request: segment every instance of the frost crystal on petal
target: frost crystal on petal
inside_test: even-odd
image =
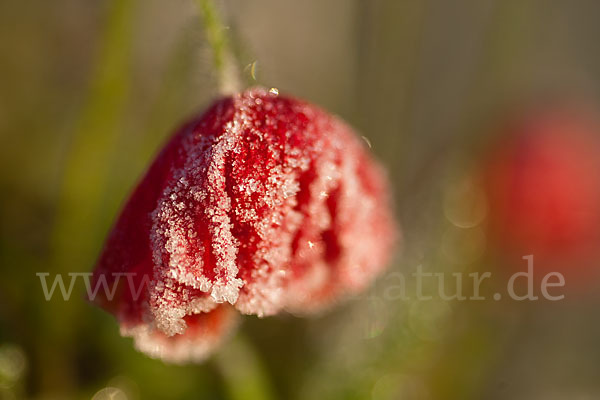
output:
[[[203,361],[211,352],[215,348],[219,346],[237,324],[239,316],[229,307],[220,306],[211,312],[189,315],[186,319],[187,328],[183,334],[168,337],[165,333],[149,324],[144,324],[133,326],[122,325],[120,334],[134,338],[135,348],[153,358],[158,358],[166,362],[178,364]]]

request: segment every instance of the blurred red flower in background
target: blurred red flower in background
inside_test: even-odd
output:
[[[134,337],[137,348],[151,355],[172,361],[202,360],[234,324],[234,308],[245,314],[271,315],[283,310],[304,313],[322,309],[344,296],[362,290],[385,267],[397,235],[384,172],[370,157],[363,143],[346,124],[315,106],[260,89],[252,89],[241,94],[218,101],[203,115],[184,126],[163,149],[127,203],[109,237],[94,273],[95,285],[102,279],[113,285],[118,274],[135,273],[132,281],[142,289],[138,296],[120,280],[115,299],[100,298],[95,301],[118,317],[123,334]]]
[[[600,239],[600,126],[592,114],[578,107],[568,106],[563,107],[553,106],[535,110],[512,120],[501,129],[499,141],[492,146],[484,162],[483,179],[489,207],[489,220],[490,236],[495,247],[506,257],[525,265],[521,258],[531,253],[534,257],[536,270],[561,272],[565,277],[579,279],[590,275],[591,264],[598,259],[598,246]]]

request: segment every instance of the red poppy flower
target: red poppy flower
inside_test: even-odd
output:
[[[548,107],[529,114],[512,122],[503,132],[504,136],[488,155],[484,170],[485,186],[490,208],[490,231],[495,244],[509,257],[518,258],[521,266],[526,264],[519,258],[530,254],[534,255],[536,267],[549,271],[556,270],[570,276],[587,268],[590,260],[597,256],[597,244],[600,238],[600,130],[597,121],[583,112],[568,108]]]
[[[118,290],[113,300],[95,299],[104,307],[116,315],[127,334],[134,336],[140,349],[148,352],[147,337],[160,337],[163,343],[175,335],[191,336],[189,323],[193,320],[201,336],[187,342],[199,344],[204,338],[211,339],[231,324],[223,310],[219,322],[212,315],[228,303],[244,314],[271,315],[283,310],[303,313],[322,309],[344,296],[362,290],[385,267],[396,237],[395,223],[390,209],[388,188],[382,168],[371,159],[363,143],[346,124],[322,110],[305,102],[271,93],[259,88],[216,102],[208,111],[179,130],[158,156],[127,203],[109,237],[94,273],[94,280],[105,279],[111,285],[119,274],[129,274],[129,286],[124,278],[117,282]],[[135,296],[130,287],[140,287],[141,295]],[[164,356],[165,352],[149,351],[153,354]]]

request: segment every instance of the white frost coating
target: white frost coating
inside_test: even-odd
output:
[[[374,197],[361,195],[365,191],[359,179],[360,169],[364,167],[356,158],[344,157],[339,168],[341,175],[345,177],[341,182],[337,213],[335,223],[337,227],[339,244],[342,249],[340,259],[338,263],[338,282],[350,292],[356,292],[366,288],[386,265],[386,254],[380,251],[374,252],[371,243],[380,241],[384,242],[390,239],[381,237],[381,230],[379,226],[385,223],[380,219],[388,216],[382,216],[379,202]],[[376,174],[371,173],[368,178],[373,186],[380,186],[384,171],[376,170]],[[372,241],[356,241],[357,233],[365,237],[369,237]],[[352,145],[358,146],[363,144],[353,140]],[[360,199],[360,206],[356,207],[356,199]],[[377,165],[371,168],[379,168]]]
[[[281,225],[287,230],[300,224],[301,216],[294,212],[295,194],[300,191],[292,168],[280,166],[272,170],[266,183],[251,179],[241,183],[239,189],[247,194],[258,193],[258,203],[272,210],[270,214],[259,218],[255,209],[258,204],[240,204],[232,211],[232,200],[226,189],[227,178],[224,173],[231,154],[239,153],[242,145],[241,134],[246,131],[263,136],[254,126],[244,99],[237,96],[234,100],[235,114],[218,137],[187,134],[183,142],[184,166],[174,171],[173,182],[166,187],[152,216],[153,223],[151,241],[153,249],[154,281],[150,286],[150,308],[157,327],[167,335],[182,334],[185,330],[184,316],[200,311],[192,301],[192,290],[198,290],[210,296],[202,300],[204,304],[225,302],[235,304],[241,312],[262,315],[276,314],[282,307],[282,288],[286,265],[291,257],[291,235],[280,235],[273,225]],[[253,226],[267,245],[258,249],[252,260],[254,267],[248,283],[238,277],[237,255],[240,245],[232,233],[231,212],[241,222]],[[203,215],[207,222],[208,237],[198,237],[198,215]],[[207,272],[204,259],[210,257],[215,269]],[[238,302],[242,286],[244,291]],[[272,156],[280,157],[275,150]],[[206,249],[207,241],[211,247]]]
[[[155,318],[156,326],[167,335],[182,334],[187,326],[182,318],[208,308],[207,304],[228,302],[232,304],[236,302],[243,281],[236,278],[238,270],[235,262],[238,246],[231,232],[231,225],[228,215],[232,202],[225,194],[224,161],[240,129],[234,124],[228,124],[225,133],[216,139],[206,136],[187,135],[183,142],[184,166],[174,171],[173,184],[167,186],[152,216],[153,223],[151,241],[153,247],[154,281],[150,288],[150,310]],[[207,277],[203,260],[207,249],[201,240],[210,241],[215,262],[214,279]],[[196,225],[197,216],[203,212],[209,222],[208,227],[209,238],[199,238]],[[192,288],[208,293],[211,300],[203,299],[201,308],[191,294]]]
[[[162,332],[157,330],[152,324],[142,324],[131,327],[122,326],[120,332],[122,336],[133,338],[135,348],[153,358],[160,359],[166,362],[176,364],[183,364],[191,362],[200,362],[206,359],[222,342],[226,341],[233,331],[238,322],[238,320],[234,314],[228,313],[221,322],[217,330],[213,330],[206,328],[198,332],[192,334],[186,333],[172,337],[167,337]]]
[[[236,263],[236,257],[239,244],[231,232],[232,228],[231,222],[228,214],[231,210],[232,200],[227,196],[225,170],[225,164],[227,160],[227,155],[232,151],[242,132],[239,122],[235,120],[226,125],[225,132],[212,147],[212,155],[206,173],[206,182],[205,187],[208,192],[208,208],[204,211],[211,221],[209,228],[211,235],[212,250],[216,261],[215,273],[217,278],[212,287],[211,296],[216,303],[228,302],[233,305],[237,300],[243,282],[236,278],[238,271]]]
[[[207,126],[199,126],[200,134],[188,133],[182,141],[181,157],[183,166],[173,170],[173,178],[163,192],[152,215],[152,244],[154,268],[154,280],[150,286],[150,310],[156,327],[169,336],[184,333],[186,329],[185,316],[207,311],[221,303],[230,303],[243,313],[264,316],[275,314],[283,308],[308,312],[327,303],[328,299],[366,285],[376,274],[373,270],[383,266],[383,262],[372,254],[373,237],[377,234],[377,200],[366,193],[361,181],[358,155],[362,154],[361,144],[345,124],[334,118],[324,118],[309,106],[295,111],[303,112],[307,121],[306,132],[311,141],[301,147],[271,145],[273,139],[257,128],[253,107],[262,102],[251,93],[233,98],[233,116],[215,136],[203,134]],[[239,155],[263,145],[268,149],[270,160],[281,160],[255,176],[245,173],[230,177],[227,172],[249,167]],[[334,232],[340,255],[333,261],[325,260],[327,250],[320,234]],[[234,236],[234,228],[241,228],[255,236],[251,251]],[[300,191],[300,179],[303,173],[311,173],[306,189],[310,199],[299,205],[297,195]],[[305,260],[302,275],[290,279],[292,261]],[[240,253],[249,266],[240,272]],[[267,131],[272,120],[266,119]],[[329,197],[335,194],[333,203]]]

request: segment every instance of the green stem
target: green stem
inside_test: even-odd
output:
[[[240,82],[239,81],[239,75],[234,63],[228,37],[226,33],[226,28],[213,1],[211,0],[196,0],[208,42],[213,52],[213,60],[215,69],[218,76],[218,81],[219,91],[223,94],[233,93],[239,91]]]
[[[228,345],[223,347],[215,356],[215,362],[224,380],[226,393],[230,399],[235,400],[257,399],[266,400],[271,400],[275,399],[275,393],[267,371],[255,349],[247,338],[246,339],[240,331],[231,341]]]

